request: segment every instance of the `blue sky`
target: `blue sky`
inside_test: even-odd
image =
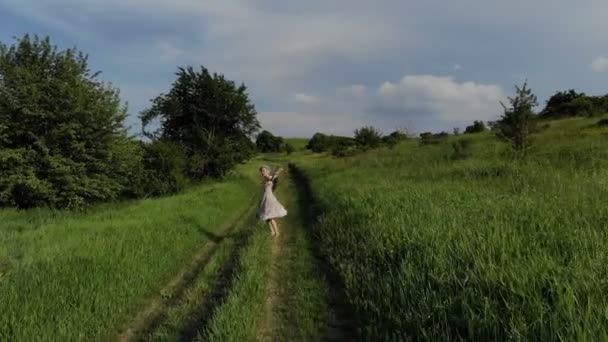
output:
[[[201,65],[247,85],[263,127],[277,134],[289,136],[309,136],[318,131],[350,135],[354,129],[364,125],[373,125],[385,132],[405,127],[414,132],[448,130],[466,125],[476,119],[489,120],[496,119],[502,110],[498,102],[513,93],[513,85],[527,79],[543,103],[554,91],[572,88],[592,94],[608,94],[608,29],[608,0],[513,0],[507,1],[467,0],[333,0],[286,1],[272,0],[177,0],[173,2],[154,0],[0,0],[0,42],[11,43],[13,37],[28,33],[51,36],[54,43],[63,48],[75,46],[89,54],[91,69],[103,71],[102,77],[121,89],[123,100],[129,104],[129,123],[135,132],[139,130],[137,114],[148,105],[151,98],[169,89],[178,66]]]

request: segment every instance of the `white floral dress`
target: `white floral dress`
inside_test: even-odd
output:
[[[264,221],[271,219],[283,217],[287,215],[287,210],[279,202],[273,193],[272,189],[273,185],[273,181],[265,181],[263,184],[263,194],[260,206],[257,214],[258,218]]]

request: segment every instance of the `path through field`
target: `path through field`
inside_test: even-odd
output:
[[[336,312],[344,307],[339,302],[339,291],[332,286],[327,276],[323,271],[323,265],[316,254],[312,237],[311,226],[314,222],[313,202],[306,182],[295,169],[291,168],[290,173],[279,186],[277,193],[279,200],[283,202],[290,212],[287,217],[281,220],[281,235],[272,245],[272,254],[264,312],[264,317],[257,337],[258,341],[316,341],[320,340],[337,341],[351,341],[354,339],[347,335],[346,321],[343,317],[345,312]]]
[[[143,340],[194,341],[215,340],[298,341],[353,341],[352,324],[338,286],[317,254],[311,229],[315,219],[311,194],[304,178],[293,167],[282,179],[275,194],[288,210],[288,216],[280,220],[281,236],[272,240],[268,227],[255,219],[255,204],[234,220],[231,227],[225,230],[222,236],[210,237],[208,243],[197,253],[188,269],[180,271],[158,298],[152,300],[130,323],[119,336],[120,341]],[[239,304],[248,300],[243,297],[256,301],[251,305]],[[257,298],[251,289],[256,288],[262,290]],[[253,272],[259,276],[257,281],[249,275]],[[258,244],[261,237],[262,245],[257,247],[251,245]]]

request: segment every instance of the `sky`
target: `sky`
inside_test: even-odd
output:
[[[373,0],[314,0],[300,1],[264,0],[0,0],[0,41],[9,44],[26,33],[50,36],[53,43],[62,48],[75,47],[90,55],[90,69],[102,71],[101,77],[121,90],[121,96],[129,108],[128,124],[133,132],[140,132],[138,113],[148,107],[152,98],[170,89],[178,66],[203,66],[238,83],[245,82],[263,128],[286,137],[309,137],[316,132],[349,135],[357,128],[370,125],[387,134],[398,128],[417,133],[428,131],[451,131],[455,127],[463,128],[476,120],[495,120],[501,115],[500,102],[513,95],[515,85],[527,80],[542,105],[555,91],[573,89],[595,95],[608,94],[608,0]]]

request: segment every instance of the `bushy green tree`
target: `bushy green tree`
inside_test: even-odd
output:
[[[289,155],[293,153],[294,151],[295,153],[295,147],[292,145],[288,143],[286,144],[285,145],[285,152]]]
[[[91,73],[88,67],[87,56],[74,49],[61,50],[52,45],[49,38],[42,39],[26,35],[12,45],[0,44],[0,165],[0,205],[9,205],[21,207],[48,205],[59,207],[76,207],[90,202],[116,199],[126,186],[122,177],[130,161],[120,154],[126,153],[119,142],[127,138],[123,124],[127,110],[121,103],[118,90],[97,79],[98,73]]]
[[[475,120],[473,124],[465,128],[465,134],[470,134],[479,133],[483,132],[487,130],[486,126],[483,121],[477,120]]]
[[[497,136],[509,143],[514,151],[519,154],[523,153],[530,147],[532,142],[531,135],[538,131],[537,117],[533,110],[538,105],[537,98],[532,92],[525,81],[522,87],[516,86],[516,97],[509,97],[509,104],[508,106],[501,102],[505,112],[498,123],[499,132]]]
[[[256,141],[256,145],[259,151],[264,153],[275,152],[282,152],[285,148],[285,144],[283,138],[278,136],[273,135],[270,131],[264,130],[257,136]]]
[[[321,133],[315,133],[308,143],[306,148],[311,150],[316,153],[320,153],[325,152],[332,151],[336,149],[348,149],[354,146],[355,142],[353,138],[340,136],[328,135]]]
[[[194,179],[199,179],[206,176],[222,176],[235,165],[248,159],[255,153],[255,144],[250,140],[260,127],[254,105],[250,101],[245,85],[236,86],[234,82],[216,73],[212,74],[202,66],[198,72],[191,67],[178,69],[177,78],[170,91],[155,98],[151,107],[141,113],[144,134],[154,141],[161,139],[182,149],[188,158],[188,175]],[[151,132],[145,130],[156,121],[159,128]]]
[[[398,130],[393,132],[386,136],[382,137],[382,142],[391,148],[403,141],[408,139],[409,138],[407,134]]]
[[[375,128],[371,126],[366,126],[359,129],[355,130],[354,134],[354,138],[357,146],[365,148],[374,148],[379,147],[382,143],[382,134]]]

